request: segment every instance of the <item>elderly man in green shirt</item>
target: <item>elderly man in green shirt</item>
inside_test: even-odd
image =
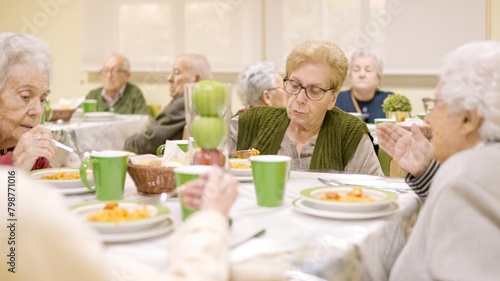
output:
[[[104,62],[103,68],[100,73],[103,84],[103,87],[92,90],[86,97],[86,99],[93,99],[97,100],[97,111],[108,111],[120,114],[148,114],[150,113],[143,95],[140,89],[136,86],[128,82],[131,74],[130,71],[130,64],[127,58],[122,55],[117,54],[109,55]]]

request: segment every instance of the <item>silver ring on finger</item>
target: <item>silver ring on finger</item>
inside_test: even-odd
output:
[[[41,134],[35,134],[34,138],[35,136],[35,141],[40,141],[42,136]]]

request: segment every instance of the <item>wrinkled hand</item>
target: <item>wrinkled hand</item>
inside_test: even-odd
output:
[[[376,126],[379,146],[390,155],[406,170],[411,174],[416,177],[420,176],[430,164],[432,159],[431,154],[431,144],[423,134],[417,125],[413,124],[410,132],[396,125],[388,123],[383,123]]]
[[[57,151],[57,148],[53,140],[51,131],[48,129],[41,126],[37,126],[21,136],[13,152],[12,161],[13,159],[13,165],[23,170],[30,171],[39,157],[44,157],[51,161],[54,157]]]
[[[231,207],[237,196],[237,189],[236,189],[238,182],[233,176],[225,172],[220,167],[216,167],[208,174],[203,176],[198,179],[187,182],[184,186],[184,188],[181,192],[183,196],[184,204],[189,207],[195,209],[209,209],[218,211],[225,215],[227,215]]]

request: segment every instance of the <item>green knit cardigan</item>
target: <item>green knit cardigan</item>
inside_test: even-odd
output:
[[[369,132],[366,124],[357,118],[335,107],[334,109],[327,111],[315,145],[309,169],[323,169],[343,171],[354,153],[363,135]],[[259,150],[261,154],[277,154],[280,148],[286,130],[290,121],[285,108],[267,107],[252,107],[239,116],[237,150],[254,148]]]

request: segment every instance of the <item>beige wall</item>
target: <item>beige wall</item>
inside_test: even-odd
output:
[[[61,97],[67,98],[83,96],[91,89],[100,85],[94,74],[88,74],[81,71],[81,22],[80,5],[82,0],[20,0],[16,1],[2,1],[2,15],[0,19],[0,31],[28,32],[38,36],[49,42],[54,58],[54,64],[55,78],[51,87],[52,93],[50,99],[55,102]],[[422,112],[421,98],[425,96],[432,96],[437,79],[432,76],[414,76],[393,75],[384,77],[382,88],[409,96],[414,108],[413,113]],[[168,92],[168,85],[166,81],[166,73],[137,73],[132,76],[132,82],[137,83],[144,93],[148,103],[166,105],[170,99]],[[500,0],[490,0],[490,12],[491,18],[487,36],[491,39],[500,40]],[[236,81],[237,73],[214,73],[214,79],[232,83]],[[241,106],[238,100],[233,98],[233,111]]]

